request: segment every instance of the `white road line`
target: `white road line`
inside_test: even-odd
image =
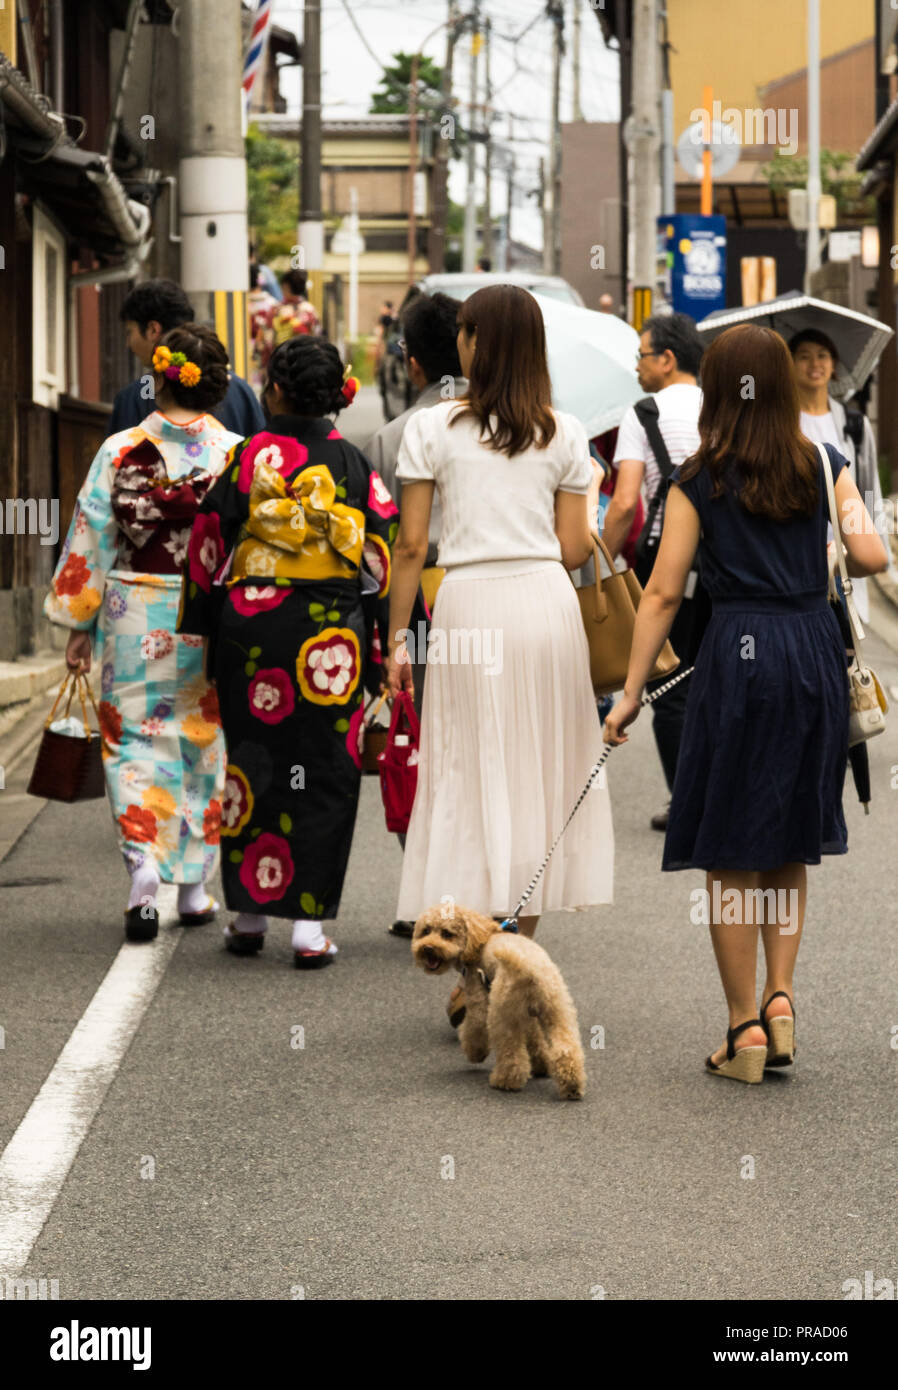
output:
[[[53,1208],[72,1165],[183,934],[183,928],[165,929],[174,915],[176,888],[163,885],[158,898],[162,928],[154,943],[124,943],[0,1159],[0,1276],[18,1277],[25,1268],[32,1249]]]

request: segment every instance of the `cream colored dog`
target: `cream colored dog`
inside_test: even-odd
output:
[[[496,1058],[489,1082],[494,1088],[514,1091],[522,1089],[531,1075],[553,1077],[562,1099],[581,1100],[586,1084],[584,1060],[575,1008],[560,972],[543,949],[529,938],[501,930],[498,923],[473,911],[449,904],[427,910],[415,924],[411,950],[416,963],[431,974],[440,974],[453,967],[463,976],[466,1013],[458,1033],[462,1049],[470,1062],[483,1062],[492,1049]]]

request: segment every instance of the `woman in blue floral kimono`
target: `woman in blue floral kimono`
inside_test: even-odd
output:
[[[186,324],[164,335],[154,357],[156,410],[139,426],[113,435],[100,447],[82,487],[44,610],[51,621],[72,629],[65,655],[70,669],[89,671],[94,660],[101,673],[100,715],[107,791],[132,887],[124,924],[128,940],[150,940],[158,933],[156,897],[160,881],[179,884],[178,910],[185,926],[212,920],[216,907],[203,886],[217,867],[225,753],[215,692],[203,674],[201,640],[176,634],[182,568],[197,507],[220,474],[238,438],[206,412],[224,397],[228,379],[227,353],[211,328]]]
[[[380,662],[381,636],[370,605],[386,597],[390,580],[390,550],[397,528],[397,511],[386,487],[359,450],[342,438],[329,418],[352,398],[355,382],[347,381],[335,346],[311,336],[294,338],[276,349],[270,360],[264,402],[272,418],[268,430],[238,445],[231,465],[201,505],[191,538],[179,631],[209,636],[207,670],[216,683],[228,751],[227,777],[222,816],[222,869],[227,906],[239,915],[225,930],[227,950],[248,955],[261,949],[269,915],[291,920],[295,964],[303,969],[329,964],[337,951],[320,924],[337,916],[360,790],[363,691],[366,661]]]

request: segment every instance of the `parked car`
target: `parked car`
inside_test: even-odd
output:
[[[578,291],[561,277],[520,270],[513,270],[506,272],[483,272],[430,274],[419,281],[420,288],[428,294],[441,292],[463,301],[477,290],[490,285],[507,283],[521,286],[533,293],[582,307],[584,303]]]

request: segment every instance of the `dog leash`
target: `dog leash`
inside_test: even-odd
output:
[[[606,743],[603,748],[603,752],[591,770],[586,783],[565,822],[541,864],[512,913],[501,924],[500,930],[518,933],[518,917],[532,895],[564,833],[599,775],[614,745]],[[679,673],[650,694],[642,698],[641,705],[650,705],[682,680],[693,673],[694,665]]]

